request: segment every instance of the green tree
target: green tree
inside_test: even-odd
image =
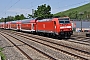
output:
[[[15,16],[15,20],[21,20],[25,19],[24,15],[22,13],[21,15],[17,15]]]
[[[75,19],[78,19],[78,13],[79,12],[75,11]]]
[[[33,18],[35,17],[30,14],[28,14],[28,18]]]
[[[6,21],[13,21],[14,19],[14,17],[12,16],[8,16],[6,19]]]
[[[25,19],[25,16],[22,14],[19,16],[20,20]]]
[[[5,20],[6,19],[2,17],[0,20],[0,22],[4,22]]]
[[[48,4],[47,7],[45,3],[44,5],[38,6],[37,10],[35,10],[34,17],[43,18],[49,18],[53,16],[53,14],[51,14],[50,10],[51,12],[51,8]]]
[[[20,20],[20,16],[18,15],[16,15],[15,18],[15,20]]]
[[[13,16],[9,16],[5,18],[2,17],[0,20],[0,22],[5,22],[6,19],[6,23],[8,21],[13,21],[14,19],[14,17]]]

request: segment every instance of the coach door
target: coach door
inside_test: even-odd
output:
[[[31,28],[32,32],[34,29],[34,25],[35,24],[31,23]]]

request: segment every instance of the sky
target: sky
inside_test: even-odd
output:
[[[53,14],[63,11],[73,8],[84,5],[85,4],[90,3],[90,0],[0,0],[0,19],[2,17],[13,16],[23,14],[26,16],[29,14],[32,14],[32,9],[36,10],[38,6],[43,5],[44,4],[52,6],[51,7],[51,13]]]

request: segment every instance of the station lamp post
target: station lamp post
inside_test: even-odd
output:
[[[6,24],[6,19],[5,17],[4,23]]]
[[[4,24],[5,30],[6,28],[6,19],[5,17]]]
[[[85,14],[83,12],[79,12],[81,24],[81,33],[82,31],[82,16]]]

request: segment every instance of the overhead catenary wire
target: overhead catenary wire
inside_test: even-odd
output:
[[[19,0],[17,1],[7,9],[1,14],[1,15],[5,13],[6,15],[6,11],[10,9],[20,1],[21,0]]]
[[[32,11],[33,7],[36,7],[36,6],[46,2],[50,0],[46,0],[42,2],[33,6],[33,5],[30,6],[28,9],[31,9]],[[31,4],[33,4],[31,3]],[[27,12],[27,11],[26,11]],[[26,14],[27,14],[27,13]]]
[[[36,6],[46,2],[50,0],[46,0],[40,3],[35,5],[30,5],[32,6],[27,9],[30,9],[33,7],[37,7]]]
[[[8,8],[6,7],[9,6],[12,1],[12,0],[9,1],[9,2],[4,9]]]
[[[68,7],[81,4],[83,3],[90,2],[89,0],[85,1],[84,1],[74,4],[68,5],[56,8],[57,9]]]
[[[83,1],[84,2],[76,3],[76,4],[71,4],[72,5],[62,6],[62,7],[57,7],[56,9],[60,9],[61,8],[61,9],[67,7],[73,6],[78,4],[82,4],[82,3],[88,2],[88,1]],[[29,7],[28,9],[31,9],[32,11],[33,7],[36,7],[38,5],[42,4],[43,3],[47,2],[47,1],[49,1],[49,0],[44,0],[44,1],[38,4],[35,5],[31,5],[31,7]],[[5,12],[4,12],[6,14],[6,11],[12,8],[15,5],[21,0],[16,1],[13,5],[10,6],[7,10],[5,10]],[[89,2],[90,2],[90,1]],[[26,13],[27,14],[27,13]],[[2,15],[2,14],[1,14]]]
[[[8,4],[7,2],[7,5],[2,9],[4,10],[2,10],[0,15],[2,15],[3,12],[4,14],[4,12],[7,7],[7,6],[11,5],[9,3],[13,1],[11,0],[10,0]],[[5,14],[6,16],[6,13]]]
[[[21,0],[19,0],[17,1],[6,10],[1,14],[1,15],[5,13],[6,15],[6,11],[10,9],[20,1]],[[30,9],[33,7],[38,6],[36,5],[33,6],[32,4],[31,7],[27,8]],[[50,0],[46,0],[40,3],[41,4],[45,2]],[[31,1],[31,3],[32,3],[32,2]]]
[[[16,1],[12,6],[9,6],[11,7],[6,10],[8,10],[18,3],[20,0]]]
[[[83,3],[90,2],[89,0],[85,1],[84,1],[74,4],[68,5],[60,7],[55,8],[58,9],[68,7],[81,4]],[[33,7],[38,6],[36,5],[32,6],[31,5],[30,9]],[[45,1],[41,3],[41,4],[48,1],[50,0],[45,0]],[[38,5],[40,5],[39,3]]]

